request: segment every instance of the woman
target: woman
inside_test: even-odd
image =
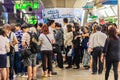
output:
[[[105,76],[105,80],[108,80],[110,70],[112,65],[113,65],[114,75],[114,80],[118,80],[118,66],[120,59],[120,39],[117,35],[117,31],[115,27],[110,27],[108,30],[108,38],[106,40],[105,47],[104,45],[103,53],[101,57],[101,61],[103,62],[103,57],[105,54],[106,64],[106,69]]]
[[[15,45],[18,44],[18,41],[16,36],[14,32],[11,31],[11,25],[7,24],[4,25],[4,30],[7,38],[9,39],[10,47],[10,51],[7,55],[7,76],[8,74],[7,78],[11,80],[13,80],[14,70],[14,61],[15,49]]]
[[[86,68],[84,69],[88,69],[90,66],[89,61],[90,63],[90,54],[89,56],[87,49],[88,51],[88,47],[89,35],[89,28],[88,27],[84,27],[83,32],[85,33],[83,34],[82,35],[82,39],[83,37],[82,43],[82,47],[84,55],[83,56],[83,62],[82,62],[84,67]]]
[[[44,25],[42,29],[42,32],[40,36],[39,35],[39,39],[41,43],[41,49],[42,61],[43,75],[43,77],[47,77],[47,68],[48,70],[48,75],[49,77],[53,75],[51,75],[52,69],[52,49],[53,51],[52,47],[52,43],[51,34],[49,33],[49,29],[47,25]]]
[[[0,69],[2,73],[2,77],[1,75],[2,80],[7,80],[7,71],[6,67],[7,63],[7,55],[6,54],[8,50],[9,52],[9,40],[8,42],[7,38],[3,37],[5,36],[4,30],[3,32],[3,29],[0,29],[0,43],[1,41],[0,46]]]
[[[66,57],[68,64],[69,65],[65,68],[67,69],[72,68],[72,56],[69,56],[67,55],[70,50],[71,48],[72,50],[72,47],[73,43],[72,45],[73,36],[72,27],[69,23],[67,26],[67,31],[66,36],[64,42],[64,44],[66,48],[66,54],[67,52]]]
[[[80,29],[78,25],[75,25],[74,29],[75,27],[75,31],[73,33],[73,43],[74,53],[73,64],[77,65],[76,66],[74,69],[79,69],[80,67],[80,54],[82,53],[78,53],[82,51],[78,51],[82,49],[80,47],[81,39],[80,41],[81,36],[79,30]]]

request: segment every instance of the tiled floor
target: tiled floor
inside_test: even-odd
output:
[[[104,71],[102,75],[98,75],[97,73],[97,75],[93,75],[87,70],[81,69],[77,70],[71,69],[65,70],[67,69],[62,70],[58,70],[56,67],[55,72],[56,70],[58,74],[56,75],[51,76],[53,77],[49,77],[45,78],[41,77],[41,70],[39,67],[37,74],[38,79],[36,80],[104,80],[104,73],[105,75]],[[110,74],[109,80],[114,80],[113,71],[111,71]],[[24,78],[19,78],[21,77],[14,79],[16,80],[27,80]],[[117,80],[120,80],[120,76],[119,75],[119,79]],[[120,72],[118,73],[120,74]]]

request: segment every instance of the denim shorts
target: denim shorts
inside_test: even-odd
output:
[[[36,62],[37,54],[33,54],[28,58],[23,60],[23,61],[24,66],[30,66],[35,67],[36,66]]]

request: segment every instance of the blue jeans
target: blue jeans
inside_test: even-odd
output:
[[[14,65],[15,73],[17,74],[22,72],[21,65],[22,67],[21,56],[21,52],[15,52]]]
[[[10,77],[9,76],[10,80],[13,80],[14,70],[14,54],[10,54],[8,55],[10,58],[10,71],[9,75]]]

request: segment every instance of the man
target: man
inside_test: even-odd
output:
[[[56,24],[56,31],[55,38],[57,49],[56,48],[57,58],[57,63],[59,68],[62,69],[63,69],[63,58],[61,50],[61,48],[63,44],[63,32],[61,28],[61,24],[57,23]]]
[[[18,44],[15,45],[15,61],[14,59],[15,63],[14,61],[15,68],[15,72],[19,77],[22,71],[22,70],[21,66],[22,68],[21,63],[21,54],[22,46],[21,41],[23,33],[22,32],[21,28],[21,24],[16,24],[15,27],[15,34],[18,40]]]
[[[101,74],[103,69],[103,64],[100,59],[103,48],[107,37],[107,35],[101,32],[101,27],[99,26],[96,27],[97,32],[93,34],[93,36],[91,40],[92,44],[90,46],[91,49],[93,49],[92,58],[93,58],[93,62],[92,65],[93,63],[92,68],[92,74],[96,74],[97,72],[97,63],[99,58],[99,65],[98,74]]]
[[[52,41],[50,42],[53,44],[55,44],[55,32],[56,34],[55,27],[55,21],[53,20],[49,20],[48,23],[49,28],[49,32],[51,36]],[[52,69],[52,75],[56,75],[57,73],[58,72],[54,72]],[[54,59],[54,54],[53,57]]]
[[[66,18],[64,18],[63,21],[63,25],[64,37],[65,39],[66,33],[67,27],[66,27],[68,23],[68,19]]]

